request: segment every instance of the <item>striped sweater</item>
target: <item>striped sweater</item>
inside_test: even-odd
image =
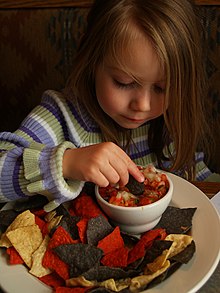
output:
[[[62,173],[62,159],[64,151],[68,148],[77,148],[101,142],[100,129],[85,109],[80,109],[80,114],[71,102],[64,99],[62,93],[48,90],[43,95],[41,103],[30,113],[22,123],[18,130],[13,133],[5,132],[0,133],[0,202],[5,202],[37,194],[42,194],[48,197],[49,202],[46,208],[47,211],[52,210],[60,204],[76,197],[80,193],[85,183],[80,181],[64,180]],[[151,163],[157,166],[157,162],[154,154],[150,152],[147,139],[148,125],[145,125],[131,131],[135,145],[131,146],[131,157],[137,164],[144,165]],[[197,180],[203,180],[212,174],[203,162],[203,155],[199,152],[196,157],[197,163],[196,167],[197,173]]]

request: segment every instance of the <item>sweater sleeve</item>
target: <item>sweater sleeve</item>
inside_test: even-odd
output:
[[[204,162],[204,153],[201,152],[197,152],[195,158],[196,156],[196,180],[199,181],[205,181],[212,182],[212,181],[216,182],[220,182],[220,175],[215,173],[212,173],[211,171]]]
[[[43,102],[32,111],[23,122],[18,130],[13,133],[7,132],[0,132],[0,202],[6,202],[38,194],[44,194],[49,200],[49,204],[45,207],[48,211],[55,208],[62,203],[70,200],[78,196],[84,185],[84,182],[78,181],[65,180],[62,173],[62,160],[65,150],[69,148],[75,148],[76,146],[71,140],[68,134],[68,129],[65,116],[69,112],[65,107],[65,103],[62,104],[63,109],[56,103],[56,99],[47,95]]]

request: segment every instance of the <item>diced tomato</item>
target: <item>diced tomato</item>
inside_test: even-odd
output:
[[[147,205],[153,202],[152,201],[152,200],[146,197],[143,197],[139,199],[139,205],[143,206],[141,205]]]

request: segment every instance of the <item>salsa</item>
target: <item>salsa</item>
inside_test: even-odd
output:
[[[150,165],[145,168],[139,167],[145,178],[144,183],[144,192],[138,196],[131,193],[126,186],[121,187],[117,186],[100,187],[99,192],[103,199],[105,199],[109,203],[119,206],[131,207],[135,207],[147,205],[155,202],[162,198],[167,192],[169,188],[169,182],[166,174],[158,171],[154,166]]]

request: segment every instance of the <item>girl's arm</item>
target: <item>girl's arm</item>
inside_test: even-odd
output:
[[[97,128],[91,128],[87,125],[88,121],[87,117],[83,120],[67,101],[63,98],[61,94],[51,91],[47,91],[44,95],[41,104],[32,111],[23,122],[17,131],[10,133],[5,132],[0,134],[0,201],[4,202],[18,199],[36,194],[42,194],[48,197],[50,201],[46,207],[47,211],[55,208],[62,203],[70,200],[78,196],[84,185],[84,181],[89,181],[102,186],[106,186],[110,183],[114,184],[117,183],[124,185],[128,182],[129,173],[139,181],[143,181],[144,179],[142,174],[138,169],[136,165],[121,148],[110,142],[101,143],[100,133]]]
[[[66,104],[61,101],[57,95],[51,92],[46,92],[43,97],[41,104],[32,111],[23,122],[18,130],[13,133],[4,132],[0,134],[0,201],[5,202],[22,198],[36,194],[42,194],[47,196],[49,200],[54,199],[47,206],[47,210],[52,210],[61,203],[76,197],[82,189],[84,182],[76,180],[65,180],[63,176],[62,163],[63,154],[67,149],[76,147],[70,140],[69,134],[64,116],[68,116]]]

